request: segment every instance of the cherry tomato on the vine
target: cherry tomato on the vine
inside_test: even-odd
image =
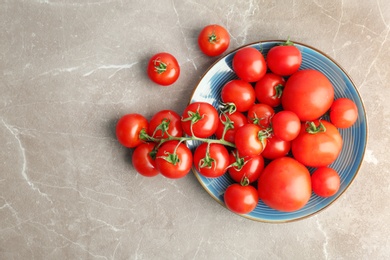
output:
[[[218,139],[222,139],[232,143],[235,143],[235,136],[237,129],[247,123],[247,119],[245,115],[240,112],[235,112],[231,114],[227,113],[223,113],[220,115],[220,119],[218,123],[218,127],[215,133],[215,134]],[[226,131],[224,137],[223,135],[225,127],[226,124],[227,126]]]
[[[257,181],[261,173],[264,168],[264,160],[262,155],[257,155],[249,157],[249,156],[244,157],[240,156],[239,152],[236,150],[229,154],[230,160],[230,167],[228,168],[228,172],[231,177],[235,182],[239,183],[244,179],[242,178],[247,178],[250,184]]]
[[[169,141],[162,144],[158,149],[155,160],[157,168],[163,176],[173,179],[181,178],[188,174],[191,168],[193,161],[193,156],[191,151],[184,143],[180,143],[177,141]]]
[[[284,111],[280,111],[273,116],[271,120],[271,124],[273,129],[273,134],[282,140],[287,141],[291,141],[297,137],[299,135],[301,127],[301,123],[298,117],[294,112],[283,110]]]
[[[240,214],[245,214],[249,213],[255,209],[258,203],[258,194],[256,188],[250,185],[241,183],[243,184],[234,183],[227,187],[224,196],[224,201],[227,208],[233,212]]]
[[[214,134],[218,126],[218,122],[219,118],[217,110],[210,104],[205,102],[195,102],[188,105],[185,109],[182,115],[182,127],[185,133],[190,136],[195,136],[201,138],[205,138],[209,137]]]
[[[151,177],[155,176],[160,173],[159,172],[156,167],[155,159],[154,158],[157,152],[157,151],[154,150],[156,145],[157,144],[148,142],[149,143],[143,143],[136,147],[133,153],[132,158],[132,164],[136,171],[142,175],[147,177]]]
[[[275,46],[270,49],[267,55],[267,64],[269,69],[274,73],[281,76],[288,76],[294,74],[298,70],[302,63],[302,55],[299,49],[288,39],[286,42],[280,45]]]
[[[181,123],[181,118],[179,114],[172,110],[161,110],[155,114],[149,122],[148,135],[155,138],[160,139],[167,138],[170,136],[177,137],[181,137],[183,133]]]
[[[236,147],[239,152],[241,156],[253,156],[261,154],[265,147],[267,142],[268,133],[264,132],[258,125],[248,123],[238,129],[236,133],[236,139],[235,141]]]
[[[199,47],[203,53],[209,56],[217,56],[221,54],[226,51],[229,46],[230,42],[230,37],[228,31],[223,27],[219,25],[213,24],[207,26],[203,28],[198,37],[198,43]]]
[[[150,58],[147,68],[147,72],[150,79],[154,82],[158,84],[163,86],[167,86],[173,84],[178,78],[180,74],[180,67],[178,62],[174,56],[170,54],[165,52],[161,52],[156,54]]]
[[[281,98],[283,90],[285,84],[285,80],[282,77],[272,73],[266,73],[260,80],[256,82],[255,87],[255,92],[256,98],[258,102],[266,104],[272,107],[276,107],[280,105],[281,103]]]
[[[245,47],[245,48],[238,50],[235,54],[233,58],[232,66],[234,71],[240,79],[249,82],[255,82],[261,79],[265,75],[267,70],[267,66],[264,57],[262,53],[256,49],[252,47]]]
[[[254,89],[251,84],[245,81],[241,80],[231,80],[225,84],[222,88],[221,93],[221,100],[227,107],[223,109],[231,113],[236,111],[241,112],[245,112],[254,104],[255,100],[255,93]]]
[[[328,197],[332,196],[336,194],[340,187],[340,177],[338,173],[333,169],[328,167],[320,167],[314,171],[311,177],[311,180],[313,192],[319,196],[324,197]]]
[[[356,121],[358,117],[358,110],[356,105],[351,99],[345,98],[339,98],[334,101],[331,106],[329,116],[330,114],[330,121],[338,128],[347,128],[352,126]]]
[[[131,114],[127,114],[120,118],[116,126],[116,135],[118,140],[122,145],[126,147],[133,148],[139,145],[143,142],[140,137],[141,130],[147,131],[148,127],[148,122],[146,118],[140,114],[135,113]]]
[[[220,144],[214,143],[209,144],[207,143],[201,143],[196,149],[194,155],[194,165],[198,172],[205,177],[214,178],[222,176],[226,171],[229,164],[229,154],[225,146]]]

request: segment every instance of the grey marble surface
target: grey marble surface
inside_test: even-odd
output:
[[[292,0],[276,1],[176,1],[76,0],[1,0],[0,6],[0,259],[384,259],[390,257],[390,210],[389,205],[390,183],[388,155],[390,123],[390,62],[390,2],[386,0],[364,1],[347,0],[303,1]],[[115,123],[124,113],[139,112],[149,118],[162,108],[182,112],[196,84],[206,70],[217,58],[206,57],[198,49],[197,36],[202,27],[213,22],[227,27],[232,39],[229,50],[260,40],[290,38],[318,48],[336,60],[352,77],[364,101],[369,122],[368,144],[364,160],[358,176],[345,194],[330,207],[316,215],[300,221],[284,224],[268,224],[252,221],[231,213],[212,199],[191,174],[180,180],[170,180],[162,177],[144,178],[136,173],[130,162],[131,151],[120,146],[115,137]],[[149,57],[160,51],[170,52],[178,58],[182,71],[179,81],[167,88],[156,86],[146,77],[145,68]]]

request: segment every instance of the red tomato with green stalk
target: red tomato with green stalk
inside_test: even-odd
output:
[[[175,137],[181,137],[183,134],[181,123],[181,116],[173,110],[162,110],[153,115],[149,123],[148,135],[154,138],[160,139],[164,139],[170,136]]]
[[[215,133],[215,134],[218,139],[222,139],[232,143],[235,143],[235,136],[237,129],[247,123],[247,117],[243,114],[240,112],[235,112],[231,114],[227,113],[224,113],[220,114],[220,120],[219,120],[217,129]]]
[[[330,115],[330,121],[338,128],[347,128],[352,126],[356,121],[358,117],[358,110],[356,104],[351,99],[345,98],[337,98],[332,104],[330,108],[329,117]]]
[[[255,104],[249,109],[247,114],[248,122],[254,124],[258,125],[261,129],[266,129],[270,128],[271,123],[271,119],[275,113],[274,109],[270,106],[266,104],[260,103],[259,104]]]
[[[340,177],[338,173],[333,169],[328,167],[321,167],[317,169],[316,169],[311,176],[311,180],[313,192],[317,195],[321,197],[330,197],[336,194],[338,191],[340,187]]]
[[[298,210],[304,207],[310,199],[312,193],[310,172],[305,166],[293,158],[289,157],[283,157],[271,161],[264,169],[258,180],[258,190],[259,198],[267,205],[271,208],[284,212],[290,212]]]
[[[272,107],[278,107],[281,103],[281,98],[285,82],[284,78],[278,75],[271,73],[266,73],[260,80],[256,82],[255,87],[255,95],[258,102],[261,103],[266,104]]]
[[[257,181],[261,173],[264,168],[264,160],[262,155],[257,155],[249,157],[247,156],[245,157],[241,156],[237,150],[235,150],[229,154],[230,164],[228,169],[228,173],[235,182],[240,183],[244,178],[248,178],[249,183],[253,183],[253,182]]]
[[[169,53],[162,52],[156,54],[150,58],[147,68],[147,73],[150,79],[157,84],[164,86],[172,85],[178,78],[180,74],[180,68],[179,64],[174,56]]]
[[[182,126],[183,130],[186,134],[190,136],[194,136],[200,138],[205,138],[209,137],[214,134],[218,126],[219,116],[217,111],[211,104],[204,102],[195,102],[188,105],[185,109],[182,115]]]
[[[134,151],[133,150],[132,160],[132,164],[134,168],[135,168],[137,172],[146,177],[151,177],[155,176],[159,174],[159,172],[156,167],[155,158],[157,151],[155,148],[157,144],[150,142],[146,143],[143,143],[136,147]]]
[[[287,81],[284,88],[282,98],[282,102],[283,109],[296,113],[301,121],[310,121],[318,119],[326,113],[332,105],[334,98],[334,89],[332,84],[326,76],[317,70],[309,69],[301,70],[293,74]]]
[[[133,148],[141,144],[144,141],[140,137],[141,131],[147,131],[149,123],[145,117],[140,114],[135,113],[131,114],[127,114],[121,117],[117,123],[116,128],[116,135],[119,142],[124,146],[129,148]]]
[[[292,141],[292,153],[295,159],[306,166],[313,167],[317,167],[328,166],[336,160],[342,149],[343,141],[338,129],[331,123],[325,120],[307,122],[302,124],[300,132],[297,138]]]
[[[202,175],[209,178],[214,178],[222,176],[226,171],[229,164],[229,154],[225,146],[221,144],[215,143],[201,143],[196,149],[194,153],[194,165],[197,171]]]
[[[273,47],[270,49],[267,55],[267,65],[270,70],[275,74],[282,76],[288,76],[298,71],[302,63],[302,55],[299,49],[295,46],[293,42],[288,39],[287,41],[283,43]]]
[[[255,48],[251,47],[246,47],[237,51],[234,55],[232,63],[233,69],[234,71],[241,80],[249,82],[256,82],[260,80],[266,73],[267,67],[263,54]]]
[[[260,128],[260,126],[253,124],[246,124],[239,128],[236,133],[235,144],[238,151],[241,156],[253,156],[261,154],[265,147],[267,143],[267,139],[269,136],[269,132]]]
[[[190,170],[192,166],[193,160],[193,156],[191,150],[183,143],[176,141],[169,141],[163,143],[158,149],[155,160],[157,168],[162,175],[168,178],[175,179],[181,178],[187,175]]]
[[[224,106],[222,109],[225,112],[229,113],[233,113],[237,111],[240,112],[246,112],[254,104],[255,100],[255,93],[254,89],[251,84],[245,81],[241,80],[231,80],[225,84],[222,88],[221,93],[221,99]]]
[[[225,192],[224,197],[224,201],[227,208],[233,212],[239,214],[247,214],[253,211],[256,207],[258,203],[258,194],[256,188],[250,185],[248,181],[244,178],[240,183],[235,183],[228,186]]]
[[[213,24],[204,27],[200,33],[198,37],[198,44],[201,51],[205,54],[209,56],[218,56],[225,52],[229,46],[230,42],[230,37],[228,31],[223,27],[219,25]]]

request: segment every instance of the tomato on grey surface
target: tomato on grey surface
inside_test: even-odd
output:
[[[164,86],[170,85],[177,81],[179,77],[180,73],[180,66],[177,60],[172,54],[164,52],[155,54],[151,57],[148,63],[147,69],[147,73],[150,79],[157,84]]]
[[[144,141],[140,139],[140,134],[142,130],[147,131],[149,124],[147,120],[143,115],[136,113],[128,114],[121,117],[118,121],[116,127],[116,135],[119,142],[124,146],[129,148],[133,148],[139,145]]]
[[[227,30],[223,27],[219,25],[215,24],[211,24],[204,27],[199,34],[198,39],[198,44],[201,51],[205,54],[209,56],[216,56],[220,55],[228,49],[230,42],[230,36]]]
[[[156,167],[155,158],[157,152],[155,149],[156,144],[151,142],[147,142],[149,143],[143,143],[136,147],[134,151],[133,150],[132,160],[132,164],[136,171],[142,175],[147,177],[151,177],[155,176],[159,174],[159,172]]]
[[[181,118],[179,114],[172,110],[162,110],[154,114],[149,123],[148,135],[154,138],[160,139],[164,139],[170,136],[177,137],[181,137],[183,134],[181,123]]]

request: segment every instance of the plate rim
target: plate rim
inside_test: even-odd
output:
[[[227,210],[232,213],[251,220],[264,223],[275,224],[280,224],[293,222],[309,218],[320,213],[336,202],[349,188],[350,186],[355,180],[359,173],[365,157],[368,139],[369,132],[368,125],[368,121],[365,104],[363,99],[354,81],[343,67],[336,61],[326,53],[310,45],[296,41],[293,41],[293,43],[299,45],[317,52],[322,55],[333,63],[341,70],[351,83],[356,92],[362,107],[364,119],[364,125],[366,130],[366,134],[364,139],[363,152],[362,157],[360,161],[356,171],[350,182],[346,186],[344,190],[328,204],[316,211],[312,213],[299,217],[289,219],[277,220],[270,220],[258,218],[245,214],[240,214],[230,211],[222,201],[220,200],[212,193],[209,190],[201,179],[199,174],[196,170],[194,166],[192,166],[191,170],[204,190],[215,200],[222,206]],[[190,104],[198,87],[201,82],[213,67],[222,60],[236,52],[241,49],[252,46],[257,44],[268,43],[283,43],[287,41],[283,40],[262,40],[249,43],[236,48],[228,52],[220,57],[211,64],[202,75],[196,84],[190,96],[189,100],[187,104]]]

